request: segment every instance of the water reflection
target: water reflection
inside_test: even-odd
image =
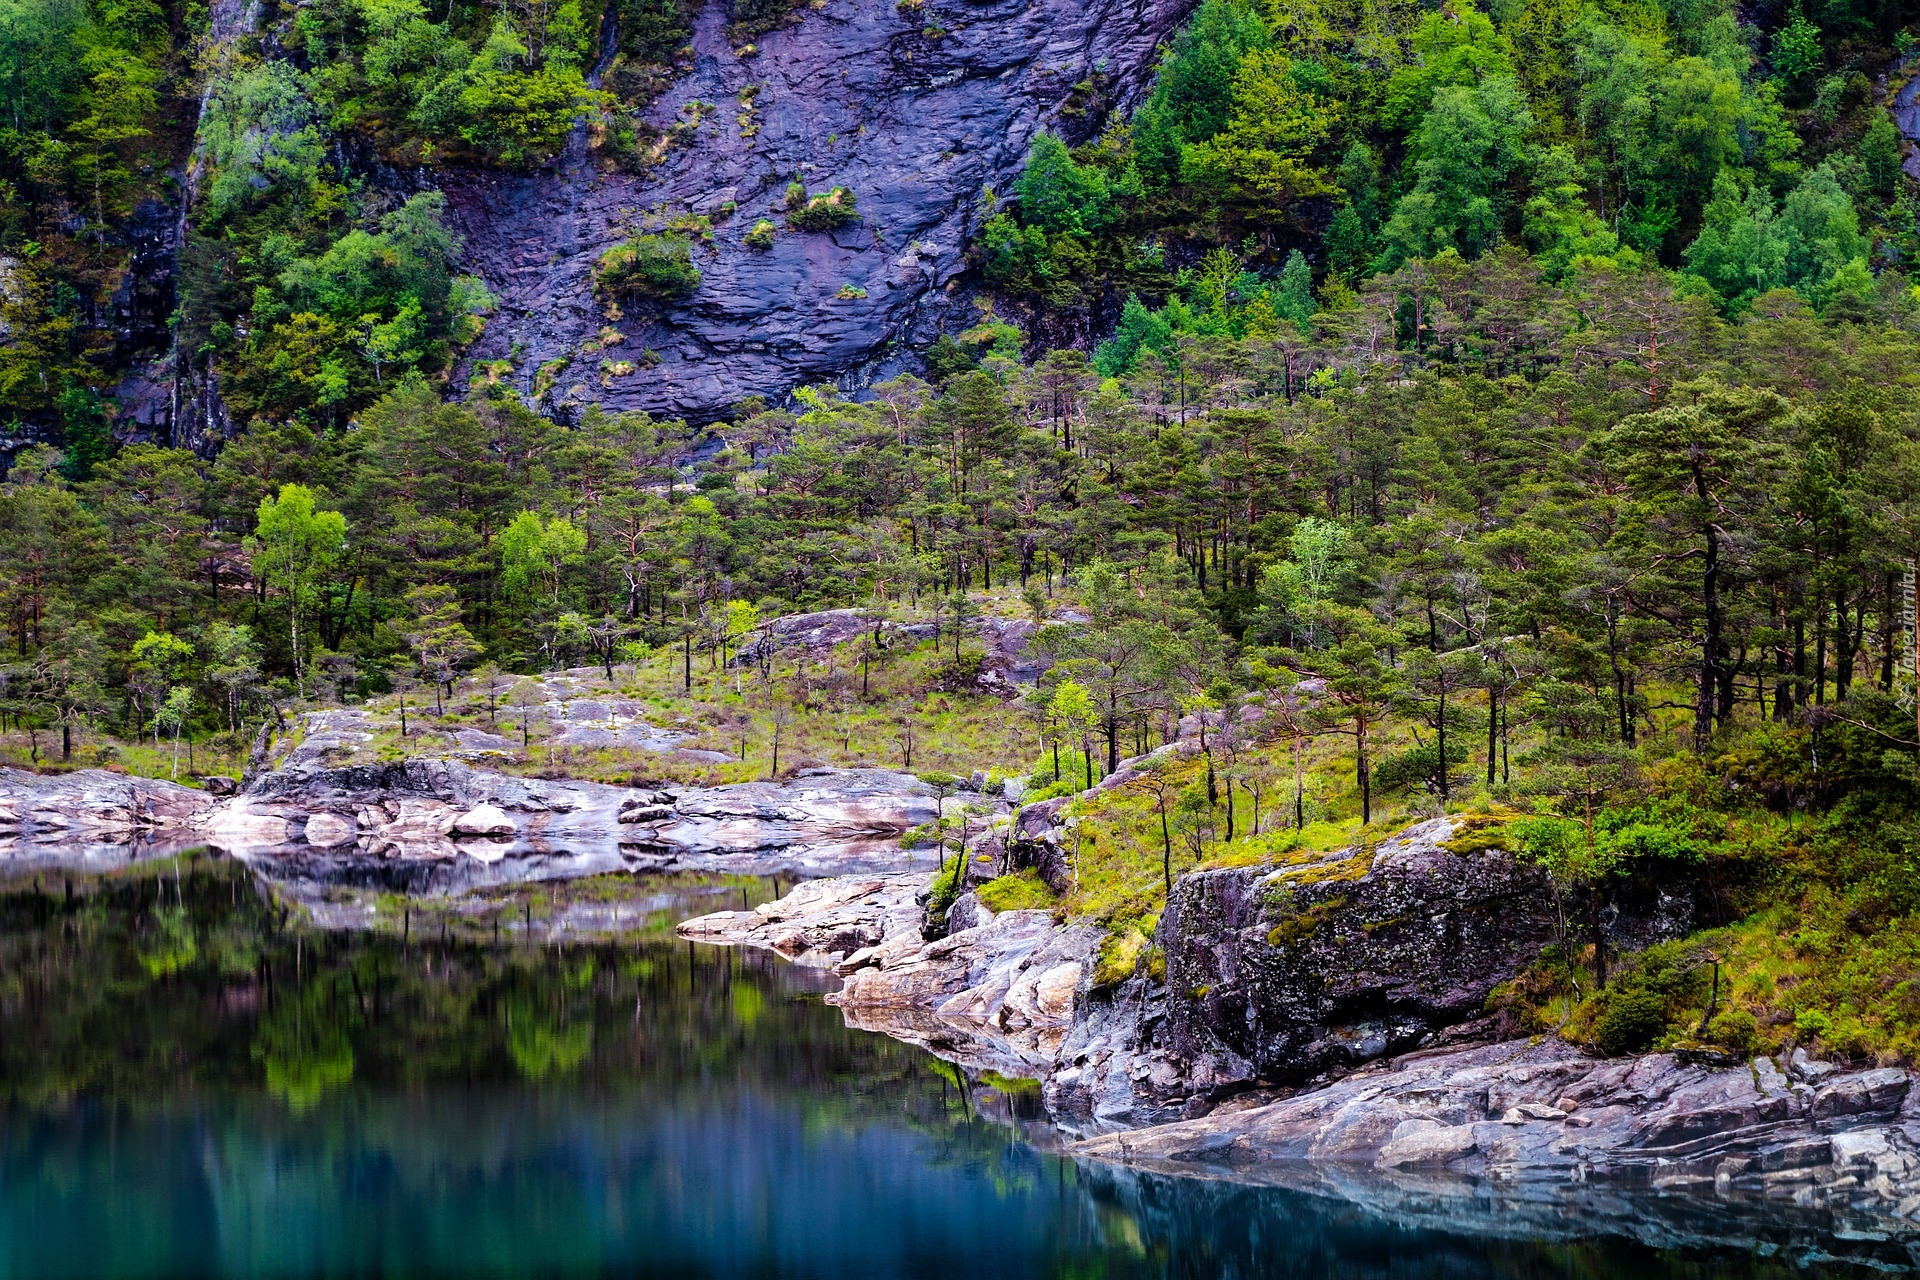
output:
[[[328,932],[303,927],[240,866],[204,855],[94,878],[16,883],[0,896],[0,1276],[330,1275],[1015,1276],[1761,1276],[1796,1274],[1791,1256],[1658,1251],[1616,1239],[1545,1244],[1449,1230],[1445,1218],[1371,1210],[1339,1197],[1082,1167],[1049,1154],[1032,1089],[969,1078],[921,1051],[850,1029],[818,999],[826,979],[764,957],[674,944],[667,929],[676,913],[773,896],[773,884],[709,879],[590,882],[450,918],[414,903],[379,903],[376,929]],[[536,924],[619,909],[619,937],[585,944]]]

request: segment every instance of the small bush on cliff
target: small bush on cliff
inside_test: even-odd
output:
[[[776,226],[771,220],[761,219],[743,236],[743,243],[745,247],[758,252],[770,250],[774,245],[776,237]]]
[[[802,184],[796,182],[789,186],[787,196],[787,221],[792,228],[805,231],[828,231],[853,224],[860,219],[854,193],[848,188],[837,186],[825,194],[809,196]]]
[[[701,284],[701,273],[691,262],[691,239],[683,233],[670,232],[662,234],[640,234],[605,251],[598,262],[596,288],[607,292],[665,299],[690,296]]]

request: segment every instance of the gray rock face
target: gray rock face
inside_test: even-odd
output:
[[[865,609],[845,608],[784,616],[769,622],[742,644],[729,666],[748,667],[781,654],[819,655],[874,633],[877,624]],[[1037,627],[1027,620],[983,616],[967,623],[985,651],[976,684],[979,689],[1009,697],[1018,694],[1017,685],[1032,684],[1042,670],[1039,658],[1028,649]],[[883,621],[877,625],[881,646],[915,645],[940,635],[938,624]]]
[[[1177,884],[1158,933],[1167,958],[1168,1020],[1165,1044],[1179,1058],[1223,1057],[1247,1076],[1288,1084],[1420,1046],[1441,1029],[1478,1016],[1490,991],[1531,962],[1554,935],[1553,897],[1544,874],[1496,850],[1457,854],[1445,847],[1455,824],[1438,818],[1409,828],[1370,854],[1345,850],[1295,866],[1219,870],[1188,876]]]
[[[1131,102],[1149,78],[1156,50],[1192,6],[1189,0],[987,0],[938,9],[830,0],[793,27],[764,36],[755,56],[737,58],[727,37],[725,5],[709,3],[695,21],[693,70],[662,94],[650,115],[667,128],[695,101],[712,104],[688,140],[643,177],[606,172],[578,145],[551,171],[522,176],[457,170],[419,177],[444,188],[472,270],[482,275],[503,304],[472,356],[496,360],[517,351],[516,386],[530,392],[537,370],[555,360],[569,361],[550,394],[553,405],[593,403],[711,422],[750,393],[780,399],[794,386],[834,379],[848,390],[909,363],[903,344],[927,342],[941,326],[972,324],[976,313],[955,290],[982,189],[1008,190],[1038,129],[1081,107],[1075,86],[1095,77],[1101,102]],[[613,320],[592,291],[594,262],[654,210],[713,212],[728,200],[738,207],[694,256],[703,281],[693,296],[662,308],[630,307]],[[856,194],[861,222],[833,232],[791,232],[774,208],[796,176],[814,193],[845,185]],[[780,223],[773,248],[756,253],[741,240],[760,217]],[[740,92],[751,84],[757,133],[742,138]],[[582,350],[609,324],[625,337],[602,350]],[[865,290],[865,298],[840,298],[848,285]]]
[[[1662,1189],[1736,1193],[1842,1210],[1854,1219],[1879,1219],[1877,1229],[1920,1235],[1911,1216],[1920,1205],[1920,1098],[1904,1070],[1783,1071],[1769,1058],[1722,1070],[1684,1064],[1668,1055],[1596,1060],[1550,1038],[1420,1054],[1272,1104],[1083,1141],[1074,1151],[1100,1160],[1286,1182],[1305,1164],[1353,1166],[1380,1174],[1441,1173],[1512,1184],[1535,1181],[1565,1184],[1610,1180]]]

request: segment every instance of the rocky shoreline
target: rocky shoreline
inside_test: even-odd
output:
[[[991,911],[969,890],[936,919],[928,908],[933,852],[900,850],[900,835],[933,820],[939,799],[925,782],[885,770],[807,770],[785,784],[641,788],[493,775],[447,759],[330,768],[314,750],[230,796],[97,770],[45,776],[0,769],[0,857],[18,867],[122,865],[131,857],[213,845],[257,866],[328,922],[328,884],[389,884],[410,893],[451,893],[506,881],[676,870],[794,875],[802,881],[776,902],[688,919],[677,930],[686,940],[764,948],[840,976],[830,999],[852,1025],[915,1043],[973,1070],[1034,1079],[1072,1154],[1112,1166],[1372,1196],[1467,1197],[1480,1204],[1489,1185],[1539,1201],[1600,1184],[1788,1204],[1885,1241],[1920,1240],[1920,1095],[1903,1069],[1845,1069],[1796,1055],[1715,1067],[1665,1054],[1599,1060],[1555,1039],[1503,1040],[1479,1013],[1489,991],[1537,948],[1548,922],[1532,872],[1475,838],[1471,819],[1431,819],[1374,846],[1190,874],[1178,882],[1153,938],[1164,970],[1144,962],[1101,980],[1106,931],[1040,910]],[[1065,872],[1062,805],[1050,802],[983,829],[970,856],[989,851],[1056,877]],[[1685,930],[1690,905],[1658,892],[1608,925],[1639,944]],[[993,797],[963,792],[958,802],[993,810]]]
[[[1414,827],[1376,849],[1365,872],[1337,882],[1346,906],[1414,913],[1437,942],[1309,932],[1275,947],[1252,888],[1289,879],[1274,867],[1210,872],[1181,881],[1157,934],[1168,964],[1165,981],[1142,972],[1104,989],[1094,983],[1102,932],[1029,909],[993,914],[967,893],[948,911],[946,932],[928,928],[926,875],[850,877],[806,883],[776,903],[684,921],[682,938],[765,948],[842,975],[842,990],[828,997],[853,1025],[919,1044],[968,1068],[1035,1077],[1054,1121],[1079,1139],[1069,1153],[1128,1168],[1348,1194],[1484,1202],[1489,1186],[1539,1205],[1597,1186],[1787,1205],[1876,1240],[1920,1242],[1920,1091],[1902,1068],[1849,1069],[1795,1055],[1716,1066],[1664,1054],[1603,1060],[1554,1038],[1502,1039],[1478,1010],[1533,925],[1513,917],[1518,869],[1497,850],[1466,850],[1454,823],[1440,820]],[[1656,914],[1619,925],[1661,932],[1679,904],[1655,901]],[[1480,915],[1506,903],[1508,929],[1488,932]],[[1308,1000],[1307,966],[1319,966],[1319,990]]]

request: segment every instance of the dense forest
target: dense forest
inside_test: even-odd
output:
[[[556,421],[483,363],[459,389],[451,376],[491,306],[432,190],[385,198],[350,174],[346,146],[392,163],[538,164],[582,125],[608,164],[640,165],[671,136],[647,137],[631,113],[673,75],[684,11],[623,4],[614,57],[590,84],[597,16],[579,6],[320,0],[290,18],[290,57],[205,56],[206,10],[133,1],[1,0],[0,409],[15,448],[0,496],[0,605],[9,755],[47,765],[98,760],[98,741],[219,738],[233,755],[251,728],[302,706],[406,694],[443,706],[472,677],[653,661],[692,694],[696,658],[717,671],[768,617],[841,605],[936,622],[937,687],[980,699],[968,625],[989,609],[1032,615],[1042,676],[1020,699],[1039,735],[989,763],[1073,790],[1197,723],[1204,757],[1181,782],[1182,866],[1335,824],[1344,839],[1417,814],[1473,806],[1591,902],[1592,938],[1569,941],[1511,996],[1515,1015],[1640,1047],[1698,1013],[1700,966],[1654,955],[1609,988],[1606,897],[1638,876],[1689,882],[1737,989],[1711,1034],[1735,1048],[1793,1035],[1845,1054],[1911,1055],[1920,1041],[1915,697],[1909,565],[1920,552],[1920,294],[1902,271],[1920,236],[1892,103],[1913,41],[1901,6],[1835,3],[1738,9],[1703,3],[1204,4],[1165,51],[1145,99],[1078,142],[1043,134],[1011,189],[979,197],[979,323],[931,345],[921,370],[852,393],[810,386],[707,427],[589,408]],[[202,454],[115,433],[113,301],[131,252],[118,228],[191,152],[195,204],[173,323],[183,354],[215,373],[236,433]],[[1166,793],[1152,822],[1138,792],[1102,803],[1127,874],[1089,875],[1079,909],[1144,938],[1173,872]],[[631,246],[601,277],[634,305],[696,284],[685,227]],[[784,725],[795,700],[764,661],[756,713]],[[846,758],[893,764],[891,746],[846,735]],[[740,40],[792,15],[735,8]],[[1078,323],[1100,341],[1045,349]]]

